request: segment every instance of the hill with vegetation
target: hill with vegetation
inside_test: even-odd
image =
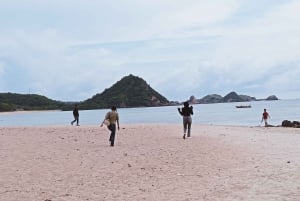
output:
[[[81,110],[110,108],[113,105],[119,108],[164,106],[182,104],[177,101],[170,101],[149,86],[150,85],[143,79],[133,75],[129,75],[124,77],[109,88],[104,90],[102,93],[97,94],[90,98],[84,101],[78,102],[79,108]],[[65,102],[53,100],[41,95],[33,94],[0,93],[0,111],[33,110],[72,110],[73,108],[74,102]],[[208,95],[200,99],[197,99],[193,96],[190,97],[189,102],[196,104],[219,103],[234,102],[240,102],[266,100],[279,100],[275,95],[270,96],[265,99],[258,99],[245,95],[240,95],[235,92],[231,92],[223,97],[217,94]]]
[[[131,107],[143,107],[162,106],[169,105],[169,101],[152,88],[143,79],[132,75],[130,75],[123,78],[119,81],[115,83],[112,87],[106,89],[100,94],[96,94],[91,98],[84,101],[78,103],[80,110],[96,109],[109,108],[113,105],[120,108]],[[0,111],[32,110],[72,110],[73,108],[74,102],[64,102],[52,100],[44,96],[33,94],[0,93]]]
[[[66,104],[62,102],[58,101],[52,100],[44,96],[39,95],[35,94],[26,94],[6,93],[0,93],[0,111],[6,111],[27,110],[53,110],[62,109]]]
[[[130,75],[129,76],[123,77],[120,81],[116,82],[113,86],[109,88],[104,90],[101,94],[96,94],[91,98],[87,100],[80,103],[81,108],[89,109],[104,108],[108,108],[114,105],[119,108],[134,107],[143,107],[164,106],[169,105],[169,101],[167,99],[152,88],[150,86],[146,81],[136,76]]]

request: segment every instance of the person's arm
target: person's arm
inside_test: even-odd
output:
[[[118,131],[120,129],[119,124],[119,116],[117,112],[117,116],[116,123],[117,121]]]
[[[117,124],[118,130],[120,129],[119,124],[119,120],[116,120]]]
[[[103,126],[105,119],[105,117],[100,126],[103,127]]]
[[[192,116],[193,114],[193,108],[194,107],[190,106],[190,112]]]
[[[184,115],[183,114],[180,108],[178,108],[178,113],[179,111],[180,115]]]

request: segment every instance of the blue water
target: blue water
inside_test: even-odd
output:
[[[193,124],[229,125],[256,126],[260,125],[261,116],[264,108],[266,108],[271,117],[269,123],[273,125],[280,125],[283,120],[300,121],[300,99],[294,100],[262,101],[258,101],[247,103],[231,103],[203,104],[193,105],[194,109]],[[0,113],[0,126],[30,126],[53,125],[70,125],[70,122],[73,120],[72,111],[43,111],[39,112],[22,112]],[[141,123],[145,124],[150,123],[165,123],[178,124],[182,122],[182,119],[177,110],[177,106],[168,106],[168,107],[134,108],[120,108],[118,111],[120,118],[120,124],[136,124]],[[103,119],[108,109],[102,110],[80,110],[80,125],[98,125]],[[252,108],[235,108],[236,105],[247,105],[251,104]]]

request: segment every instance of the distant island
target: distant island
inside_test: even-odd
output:
[[[183,102],[175,101],[170,101],[155,90],[144,80],[141,78],[130,74],[130,75],[124,77],[109,88],[104,90],[102,93],[96,94],[92,97],[84,101],[76,102],[82,110],[100,109],[109,108],[112,104],[120,108],[149,107],[166,106],[179,105]],[[33,94],[0,93],[0,112],[6,111],[39,110],[72,110],[73,106],[75,102],[67,102],[52,100],[44,96]],[[244,102],[264,100],[279,100],[274,94],[264,99],[256,99],[255,97],[251,97],[247,95],[239,95],[235,92],[231,92],[223,97],[217,94],[208,95],[200,99],[196,99],[193,95],[187,101],[194,104],[224,103],[229,102]]]
[[[189,102],[195,104],[202,104],[219,103],[238,102],[248,102],[253,101],[270,100],[280,100],[276,97],[278,96],[272,95],[270,96],[265,99],[257,99],[254,97],[253,97],[246,95],[239,95],[235,92],[231,92],[229,93],[223,97],[221,95],[215,94],[208,95],[200,99],[197,99],[193,96],[190,97]]]

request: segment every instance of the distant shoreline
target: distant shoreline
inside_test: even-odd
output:
[[[237,103],[202,104],[197,104],[193,105],[194,110],[194,114],[192,117],[194,125],[229,125],[256,126],[261,125],[261,115],[264,108],[267,108],[270,112],[271,118],[268,123],[275,126],[282,125],[283,120],[295,121],[299,121],[300,114],[299,101],[297,100],[282,100],[278,101],[257,101],[251,103],[252,108],[246,109],[238,109],[235,107]],[[0,125],[3,126],[28,126],[57,125],[70,125],[70,123],[73,119],[72,111],[59,110],[32,110],[4,112],[0,112]],[[128,108],[118,108],[121,117],[120,122],[125,124],[127,123],[132,124],[136,123],[151,124],[167,123],[178,124],[182,124],[182,118],[179,114],[176,106],[166,106],[164,107],[150,107]],[[109,109],[84,110],[80,109],[80,125],[96,125],[101,121]]]
[[[18,113],[28,113],[43,112],[52,112],[63,111],[61,110],[55,109],[57,110],[23,110],[7,111],[0,111],[0,114],[10,114],[15,113],[13,114]]]

